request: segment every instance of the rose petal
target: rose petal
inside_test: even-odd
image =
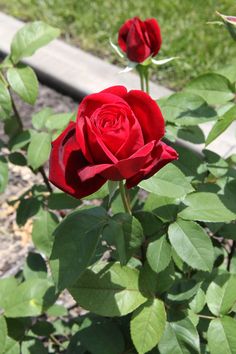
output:
[[[91,142],[90,135],[91,130],[94,134],[93,145],[90,149],[95,152],[96,156],[95,160],[104,163],[112,161],[115,162],[114,155],[116,159],[121,160],[127,158],[138,150],[144,145],[144,141],[140,125],[127,103],[123,104],[117,103],[115,105],[107,104],[96,110],[91,117],[90,122],[87,123],[88,133],[88,141]],[[103,156],[98,157],[98,153],[99,149],[96,148],[96,144],[101,144],[102,141],[102,149],[107,149],[106,155],[111,159],[109,161],[101,157]],[[95,156],[93,152],[92,154],[93,158]],[[109,152],[114,156],[110,156]]]
[[[144,24],[146,28],[147,33],[149,38],[150,44],[150,48],[152,56],[156,56],[159,51],[161,47],[162,41],[161,35],[161,31],[157,21],[155,20],[157,19],[151,18],[153,19],[148,19],[144,21]]]
[[[90,94],[83,99],[79,106],[77,117],[77,121],[81,117],[79,116],[90,117],[95,110],[105,104],[109,104],[121,103],[125,104],[125,103],[121,97],[113,93],[104,92],[100,92],[98,93]],[[116,86],[112,88],[115,92],[117,86]],[[122,90],[119,90],[120,94]]]
[[[151,52],[146,40],[144,36],[144,29],[143,22],[137,18],[136,18],[131,26],[127,36],[127,50],[126,48],[127,57],[132,61],[140,63],[142,62],[151,55]]]
[[[127,188],[131,188],[135,186],[144,179],[148,179],[168,163],[174,160],[178,159],[178,155],[176,151],[171,147],[162,142],[159,142],[155,147],[152,152],[151,154],[151,158],[147,164],[134,176],[130,178],[126,181],[126,184]]]
[[[127,94],[127,90],[126,87],[125,87],[121,85],[116,85],[118,86],[113,86],[108,88],[101,91],[100,93],[107,93],[112,94],[118,96],[122,98]]]
[[[91,194],[97,191],[106,181],[105,179],[100,176],[97,176],[84,183],[79,179],[78,174],[78,170],[85,166],[88,162],[84,157],[75,137],[75,123],[71,122],[68,126],[63,132],[52,144],[52,149],[50,159],[49,180],[56,186],[60,189],[69,194],[79,199],[83,197]]]
[[[141,126],[144,138],[144,142],[147,143],[153,140],[160,140],[164,136],[165,130],[164,123],[164,119],[160,110],[157,104],[149,95],[144,92],[140,90],[130,90],[124,98],[125,100],[130,106]]]
[[[111,163],[111,162],[115,163],[117,160],[116,158],[103,142],[103,141],[94,130],[94,128],[90,119],[89,118],[85,118],[86,130],[85,153],[82,148],[81,146],[81,148],[85,156],[86,156],[87,151],[90,151],[90,155],[92,156],[92,161],[94,164],[101,163]]]
[[[101,93],[92,94],[86,97],[81,103],[79,107],[77,116],[76,125],[76,138],[81,148],[84,155],[89,162],[93,163],[93,157],[91,152],[88,148],[88,135],[86,119],[87,117],[89,120],[94,111],[100,107],[105,104],[112,104],[121,103],[126,106],[128,104],[120,97],[112,93],[100,92]],[[114,93],[119,91],[119,95],[120,94],[127,92],[127,90],[125,90],[120,86],[115,86],[110,88]]]
[[[127,159],[121,160],[114,164],[103,164],[86,166],[79,171],[80,180],[85,181],[90,178],[92,178],[98,174],[104,178],[108,180],[115,180],[113,181],[120,180],[130,178],[138,173],[139,170],[146,165],[150,161],[151,157],[151,153],[155,145],[154,141],[147,144],[140,149]]]
[[[123,24],[119,30],[118,37],[118,43],[121,49],[125,52],[126,52],[127,48],[127,43],[126,45],[127,38],[129,31],[134,19],[129,19]]]

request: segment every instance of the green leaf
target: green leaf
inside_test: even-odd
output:
[[[29,252],[26,259],[23,270],[23,273],[26,280],[33,279],[43,279],[47,278],[47,266],[43,258],[40,254]]]
[[[212,142],[228,128],[235,119],[236,121],[236,106],[235,104],[232,108],[227,111],[224,115],[219,118],[213,126],[207,137],[206,141],[206,145],[208,145]]]
[[[39,132],[41,133],[36,133],[32,136],[31,141],[28,148],[27,157],[28,163],[34,170],[40,167],[41,166],[48,160],[51,148],[51,135],[45,132]]]
[[[45,107],[45,108],[38,112],[32,115],[32,124],[34,128],[39,130],[45,127],[45,123],[48,117],[52,115],[53,114],[53,110],[51,108],[47,107]]]
[[[206,175],[207,174],[207,170],[202,156],[198,156],[200,155],[193,151],[192,152],[189,148],[182,146],[175,146],[176,151],[179,153],[179,158],[175,163],[177,167],[181,169],[181,170],[188,178],[189,179],[194,180],[198,180],[202,181]]]
[[[48,352],[45,347],[41,341],[35,338],[34,339],[26,340],[28,341],[23,341],[21,345],[21,350],[22,354],[48,354]]]
[[[208,307],[213,314],[217,316],[227,314],[231,309],[236,301],[236,274],[223,273],[216,276],[210,284],[207,290],[206,299]]]
[[[98,354],[104,354],[104,352],[111,354],[119,354],[124,352],[125,346],[124,339],[122,334],[119,328],[115,323],[109,320],[104,322],[100,321],[94,321],[91,325],[86,327],[79,330],[75,336],[77,337],[77,342],[80,342],[84,348],[86,348],[89,353]],[[74,352],[68,352],[72,354]]]
[[[10,294],[6,302],[5,307],[5,313],[6,317],[13,317],[11,318],[21,317],[36,316],[40,315],[49,307],[55,302],[56,298],[55,293],[55,289],[49,281],[42,279],[32,279],[27,281],[26,281],[19,285],[14,293]]]
[[[167,267],[162,271],[158,273],[154,272],[151,268],[147,262],[146,261],[140,270],[140,289],[142,289],[142,293],[147,295],[145,296],[149,297],[153,297],[157,292],[157,294],[161,294],[168,290],[172,285],[175,279],[175,271],[173,262],[171,261]]]
[[[166,121],[182,126],[187,126],[196,125],[216,119],[217,115],[215,110],[207,104],[203,98],[197,95],[189,93],[183,92],[179,92],[181,93],[176,93],[167,98],[161,105],[161,109]]]
[[[31,198],[23,199],[21,200],[17,210],[16,221],[19,226],[24,226],[27,221],[30,218],[35,215],[39,211],[40,205],[40,201],[35,197],[29,197]]]
[[[7,337],[7,338],[3,354],[21,354],[20,345],[19,343],[10,337]]]
[[[25,147],[30,141],[31,139],[31,131],[27,130],[24,131],[18,134],[11,139],[9,143],[9,149],[13,152],[14,152]]]
[[[8,181],[8,164],[6,159],[2,156],[0,156],[0,193],[3,193],[7,185]]]
[[[226,316],[222,318],[217,318],[212,321],[209,326],[207,334],[208,343],[211,354],[232,354],[236,353],[236,339],[235,335],[236,331],[236,320],[230,317]]]
[[[31,327],[31,331],[38,336],[51,336],[49,335],[55,332],[55,328],[54,328],[53,324],[45,320],[39,320]],[[66,316],[67,312],[65,308],[64,307],[65,313]],[[48,310],[47,313],[48,315]],[[58,304],[57,306],[59,306]],[[59,314],[58,316],[60,316]]]
[[[27,161],[25,157],[22,153],[18,152],[14,152],[8,155],[8,157],[9,161],[13,164],[14,164],[18,166],[25,166],[27,165]]]
[[[19,318],[6,318],[8,330],[8,336],[19,342],[23,339],[26,334],[26,333],[32,325],[32,319],[29,317],[21,317]]]
[[[58,223],[58,220],[56,216],[52,213],[45,210],[40,210],[36,216],[33,224],[32,239],[35,246],[39,251],[43,253],[48,257],[50,256],[52,249],[53,242],[54,236],[53,238],[53,233]]]
[[[2,316],[0,316],[0,354],[2,354],[6,351],[4,349],[5,347],[7,338],[7,334],[8,334],[6,321],[4,317]]]
[[[147,260],[150,266],[154,272],[158,273],[165,269],[167,267],[171,260],[171,247],[168,242],[167,239],[166,235],[164,235],[154,241],[149,243],[147,250]]]
[[[0,279],[0,308],[4,309],[6,306],[8,299],[11,294],[16,292],[17,285],[17,281],[15,278],[11,277],[8,278]]]
[[[16,63],[24,57],[28,57],[34,54],[36,50],[41,47],[46,45],[54,39],[59,36],[60,32],[59,29],[50,26],[43,22],[39,21],[35,21],[27,24],[17,32],[12,41],[11,46],[11,58],[14,63]]]
[[[49,115],[45,121],[45,127],[50,130],[63,130],[68,124],[72,119],[73,115],[73,113],[61,113],[57,114]]]
[[[121,265],[125,265],[130,259],[134,253],[137,248],[141,246],[143,239],[143,230],[141,225],[139,221],[134,217],[128,214],[124,213],[120,213],[115,215],[112,219],[110,219],[104,231],[106,232],[107,237],[108,241],[110,237],[114,235],[114,240],[119,257],[119,262],[120,260]]]
[[[67,216],[58,226],[54,232],[55,236],[52,252],[50,259],[50,264],[54,280],[59,290],[63,290],[65,288],[73,285],[85,270],[89,266],[98,244],[104,226],[107,221],[106,211],[100,207],[76,211]]]
[[[201,96],[208,104],[213,105],[218,105],[223,104],[233,99],[235,95],[232,88],[229,80],[225,77],[221,75],[214,73],[207,73],[202,75],[201,75],[194,79],[185,87],[185,91]]]
[[[12,110],[12,106],[11,99],[9,92],[5,85],[1,82],[0,83],[0,121],[3,120],[7,119],[10,114]]]
[[[194,220],[208,222],[229,222],[236,219],[236,214],[232,212],[224,205],[219,196],[213,193],[203,192],[197,192],[189,195],[185,198],[183,202],[187,207],[181,211],[178,215],[182,218],[188,220]]]
[[[168,322],[166,326],[165,331],[159,344],[158,347],[160,354],[189,354],[189,353],[193,354],[200,353],[200,348],[199,337],[197,331],[192,323],[187,317],[183,319],[178,321]]]
[[[147,180],[142,181],[139,185],[142,188],[147,191],[158,195],[159,196],[163,196],[171,198],[180,198],[184,196],[188,193],[194,190],[184,175],[179,169],[179,168],[172,164],[168,164],[152,177]]]
[[[139,211],[134,211],[134,216],[138,219],[142,226],[143,232],[145,236],[147,238],[155,236],[162,228],[163,224],[162,222],[154,213],[141,210],[137,210]]]
[[[198,313],[202,311],[206,303],[206,297],[204,292],[200,287],[198,291],[196,294],[189,304],[189,305],[191,309],[194,313]]]
[[[224,176],[227,172],[229,167],[227,162],[217,154],[209,150],[203,150],[204,154],[206,157],[207,164],[207,168],[214,176],[218,178]]]
[[[201,284],[195,280],[191,278],[192,279],[179,278],[181,279],[176,279],[172,286],[168,291],[167,295],[167,299],[172,302],[176,305],[176,303],[184,303],[188,302],[195,296],[199,289]]]
[[[144,354],[149,351],[158,344],[163,334],[165,328],[166,320],[166,314],[165,310],[164,303],[158,299],[152,299],[154,300],[149,300],[134,311],[131,321],[130,325],[131,337],[135,347],[139,354]]]
[[[139,290],[139,274],[138,270],[125,266],[121,267],[119,263],[109,263],[111,264],[104,263],[87,269],[77,282],[72,287],[68,289],[76,301],[85,309],[102,316],[112,317],[115,316],[123,316],[133,311],[143,303],[147,300],[146,299]]]
[[[200,126],[182,126],[181,128],[180,126],[177,132],[177,138],[181,139],[185,141],[190,142],[194,144],[201,144],[205,143],[205,137],[203,132]]]
[[[165,222],[174,221],[176,218],[178,210],[178,204],[181,202],[177,199],[159,196],[154,194],[149,194],[144,206],[144,210],[147,211],[152,211],[152,213],[158,217],[161,221],[165,223]]]
[[[214,250],[211,241],[209,237],[201,226],[194,222],[177,219],[177,221],[169,226],[168,233],[170,241],[177,254],[181,257],[181,259],[194,269],[197,269],[210,272],[212,270],[214,258]]]
[[[73,209],[81,205],[81,201],[65,193],[61,192],[53,192],[48,198],[48,205],[49,209],[57,210],[64,209]]]
[[[34,104],[37,98],[38,94],[38,88],[39,90],[37,77],[35,73],[31,68],[27,66],[20,65],[17,67],[8,69],[7,74],[7,79],[12,89],[20,96],[23,101],[32,105]]]
[[[67,316],[68,314],[68,312],[64,305],[55,304],[47,310],[47,315],[50,316],[56,317]]]

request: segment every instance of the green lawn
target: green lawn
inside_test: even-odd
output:
[[[207,21],[216,20],[215,10],[228,14],[236,15],[236,0],[150,0],[146,1],[140,0],[7,0],[0,0],[0,10],[4,11],[24,20],[42,19],[50,24],[60,27],[66,40],[71,43],[107,59],[112,62],[117,62],[117,57],[109,46],[108,38],[112,35],[115,42],[117,30],[126,19],[136,15],[144,19],[148,17],[155,17],[161,25],[163,40],[163,45],[158,58],[174,56],[181,56],[180,61],[160,67],[153,72],[153,76],[158,78],[161,83],[172,88],[182,87],[186,81],[200,73],[218,68],[236,58],[236,45],[225,30],[221,27],[206,24]]]

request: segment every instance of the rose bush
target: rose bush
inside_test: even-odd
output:
[[[125,52],[129,60],[134,62],[141,63],[146,59],[151,56],[155,56],[159,52],[161,45],[162,41],[160,28],[155,18],[144,20],[146,21],[142,21],[137,17],[135,17],[126,21],[121,27],[119,31],[118,38],[118,43],[123,52]]]
[[[128,92],[124,86],[115,86],[88,96],[80,103],[76,122],[71,122],[58,138],[52,144],[52,150],[50,160],[50,181],[59,188],[77,198],[86,196],[96,191],[108,180],[118,181],[125,179],[128,188],[135,186],[142,180],[150,177],[169,162],[177,159],[176,151],[161,141],[164,135],[164,120],[161,112],[155,101],[147,94],[138,90],[132,90]]]
[[[47,179],[47,166],[52,140],[58,137],[53,143],[50,168],[50,175],[55,184],[74,196],[87,195],[98,189],[108,179],[125,179],[129,187],[150,176],[170,160],[176,159],[177,152],[160,141],[164,134],[164,122],[161,111],[149,95],[141,91],[127,91],[123,86],[117,86],[86,97],[80,105],[76,122],[72,121],[74,112],[56,114],[48,107],[32,115],[32,127],[26,129],[12,90],[27,103],[34,104],[38,93],[38,82],[33,70],[19,61],[59,35],[59,31],[41,22],[33,22],[18,31],[12,41],[10,54],[0,65],[0,117],[6,134],[0,142],[0,193],[4,191],[19,167],[23,166],[25,172],[41,176],[36,183],[16,193],[3,204],[3,215],[7,215],[10,203],[10,222],[7,230],[16,231],[14,224],[12,229],[12,209],[16,210],[16,224],[28,234],[33,216],[32,241],[35,248],[28,255],[22,268],[12,268],[11,276],[0,278],[0,354],[54,354],[101,354],[133,354],[208,353],[213,354],[236,353],[236,257],[235,253],[236,239],[236,185],[235,181],[236,157],[227,145],[227,159],[222,158],[225,147],[221,144],[221,156],[206,148],[199,154],[184,144],[179,146],[179,139],[208,146],[236,120],[235,93],[235,72],[226,68],[220,73],[208,73],[194,79],[182,91],[158,100],[165,119],[166,139],[171,140],[179,154],[179,160],[169,164],[129,192],[121,181],[108,183],[96,193],[81,201],[53,188]],[[147,60],[144,65],[136,63],[141,79],[145,79],[148,92]],[[199,124],[215,121],[206,139]],[[68,290],[79,307],[67,300],[63,289]]]

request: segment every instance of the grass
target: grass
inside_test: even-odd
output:
[[[174,56],[181,56],[180,60],[174,62],[158,68],[153,71],[153,77],[166,86],[175,89],[180,88],[190,79],[201,73],[214,70],[232,61],[236,56],[236,44],[230,37],[225,28],[206,24],[207,21],[218,20],[215,14],[216,10],[226,14],[236,15],[236,0],[152,0],[146,1],[138,0],[10,0],[0,0],[0,10],[26,21],[31,20],[41,19],[62,29],[64,38],[69,42],[108,60],[114,63],[120,63],[116,55],[110,47],[108,40],[111,35],[116,42],[117,30],[126,19],[135,16],[139,16],[143,19],[154,16],[159,22],[162,30],[163,45],[159,54],[159,59]]]

